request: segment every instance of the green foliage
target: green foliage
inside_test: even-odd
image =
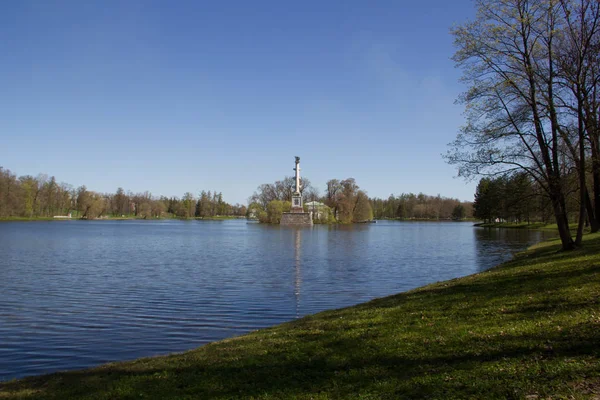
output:
[[[261,205],[257,203],[253,203],[249,206],[249,210],[253,212],[261,223],[279,224],[281,220],[283,212],[289,212],[291,208],[291,202],[285,201],[275,200],[271,200],[267,205],[266,209],[263,209]]]
[[[287,176],[282,180],[269,184],[264,184],[260,185],[250,198],[248,203],[255,203],[260,204],[263,209],[266,209],[268,204],[273,200],[286,201],[291,201],[295,188],[295,177]],[[301,178],[301,184],[300,191],[305,197],[308,193],[312,193],[315,189],[311,185],[310,181],[306,178]]]
[[[472,211],[472,203],[468,202],[462,202],[457,199],[439,196],[431,196],[423,194],[404,193],[397,196],[391,195],[386,199],[375,198],[371,199],[374,216],[377,219],[422,219],[445,220],[453,219],[453,212],[456,206],[460,205],[464,208],[465,218],[471,217]]]
[[[253,202],[248,205],[246,212],[246,217],[251,219],[258,218],[259,213],[264,211],[264,209],[261,204]]]
[[[283,212],[289,212],[291,209],[291,202],[287,201],[274,200],[268,203],[267,210],[267,218],[269,223],[274,224],[279,224],[281,220]]]
[[[499,201],[495,192],[490,188],[490,184],[491,180],[488,178],[482,178],[479,183],[476,189],[475,195],[475,199],[473,205],[473,214],[475,218],[478,218],[488,222],[492,220],[492,209],[494,201]]]
[[[262,223],[270,223],[270,221],[267,213],[265,210],[259,209],[256,214],[256,218]]]
[[[140,205],[138,212],[138,216],[145,219],[152,218],[152,209],[150,204],[148,203],[144,203]]]
[[[327,193],[324,199],[325,203],[333,210],[333,214],[337,217],[337,221],[341,223],[361,222],[373,219],[373,212],[371,203],[365,191],[360,190],[354,178],[348,178],[341,181],[334,179],[327,182]]]
[[[476,189],[474,205],[474,217],[487,222],[498,220],[518,223],[531,220],[546,221],[552,209],[547,198],[541,194],[538,186],[524,173],[509,174],[495,178],[482,178]]]
[[[452,218],[455,220],[461,220],[465,218],[465,209],[463,205],[461,204],[457,204],[453,210],[452,214]]]
[[[150,192],[136,193],[127,192],[120,186],[114,194],[103,194],[91,191],[83,185],[74,191],[69,184],[57,183],[55,178],[41,174],[36,177],[28,176],[17,177],[11,172],[0,167],[0,218],[13,220],[51,218],[56,215],[66,215],[71,212],[79,218],[93,219],[98,217],[127,218],[162,218],[172,216],[182,218],[226,216],[245,216],[247,207],[238,204],[231,205],[224,201],[222,193],[203,192],[197,202],[192,192],[186,192],[182,199],[175,197],[153,197]]]
[[[355,398],[378,399],[549,399],[594,399],[600,394],[600,298],[600,235],[589,235],[583,248],[570,252],[557,252],[560,246],[558,240],[544,244],[499,267],[483,273],[439,283],[344,309],[327,311],[287,323],[207,345],[184,353],[110,364],[88,370],[65,372],[0,383],[0,399],[104,399],[127,398],[184,399],[204,398],[225,399],[336,399]]]
[[[364,191],[358,191],[356,195],[355,204],[352,218],[353,222],[358,222],[371,221],[373,218],[373,213],[372,209],[371,204],[368,197]]]
[[[106,201],[100,194],[88,191],[85,186],[81,186],[77,191],[76,206],[80,216],[85,219],[92,219],[100,217],[106,212]]]

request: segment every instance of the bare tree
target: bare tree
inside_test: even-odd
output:
[[[556,44],[561,27],[560,10],[555,0],[476,0],[477,16],[474,21],[466,23],[453,30],[457,50],[453,58],[463,70],[463,81],[471,87],[458,100],[466,106],[467,121],[446,155],[447,161],[458,166],[459,176],[494,175],[520,170],[528,173],[543,189],[551,201],[563,249],[567,250],[575,247],[570,234],[567,215],[565,189],[565,169],[563,163],[563,143],[561,139],[557,99]]]

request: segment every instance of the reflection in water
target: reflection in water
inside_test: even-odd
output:
[[[301,251],[302,229],[295,229],[294,234],[294,248],[295,270],[294,289],[296,318],[300,318],[300,305],[301,285],[302,281],[301,270]]]
[[[530,230],[518,228],[478,228],[473,229],[475,248],[475,253],[477,261],[478,271],[483,271],[489,268],[490,265],[496,265],[509,260],[516,253],[531,245],[547,239],[555,237],[556,233],[549,231]],[[502,242],[502,246],[497,245]]]

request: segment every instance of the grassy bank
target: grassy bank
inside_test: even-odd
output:
[[[211,344],[182,354],[110,364],[93,369],[29,378],[0,384],[0,398],[112,399],[117,398],[248,398],[274,399],[378,398],[524,398],[528,399],[567,398],[598,398],[600,394],[600,234],[586,235],[585,247],[570,253],[559,253],[557,241],[541,244],[512,261],[484,273],[440,283],[344,309],[329,311],[239,337]]]
[[[42,221],[63,220],[70,220],[68,219],[55,219],[52,217],[34,217],[30,218],[26,217],[0,217],[0,222],[24,221]]]

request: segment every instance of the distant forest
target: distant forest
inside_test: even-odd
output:
[[[420,219],[459,220],[473,217],[473,202],[462,202],[458,199],[443,197],[439,195],[435,196],[431,196],[423,194],[404,193],[400,195],[390,195],[387,199],[371,198],[375,218],[380,219]]]
[[[549,223],[554,221],[554,214],[551,200],[541,186],[526,173],[521,172],[493,177],[486,177],[481,179],[476,189],[474,205],[474,216],[478,219],[488,222],[509,222],[513,223],[532,222],[540,222]],[[566,185],[571,185],[565,196],[566,215],[570,223],[577,223],[579,216],[579,200],[577,190],[577,177],[572,173],[570,181],[565,179]]]
[[[278,223],[282,213],[290,210],[295,179],[289,176],[275,183],[260,185],[248,201],[249,206],[227,203],[220,192],[202,190],[196,195],[188,191],[181,197],[152,196],[150,192],[135,193],[119,188],[113,193],[101,193],[90,190],[85,186],[75,187],[66,183],[59,183],[54,176],[49,177],[45,174],[18,176],[9,170],[0,167],[0,218],[48,218],[71,213],[73,218],[93,219],[98,218],[210,218],[220,216],[233,216],[237,217],[250,216],[268,223]],[[310,180],[303,178],[302,191],[305,203],[314,202],[321,204],[315,212],[315,222],[339,222],[343,223],[360,222],[374,219],[462,219],[472,217],[473,211],[472,203],[444,197],[410,193],[397,196],[392,195],[386,199],[369,198],[366,192],[361,190],[353,178],[341,179],[332,179],[327,182],[324,195],[320,195],[319,190],[311,185]]]
[[[15,217],[31,218],[50,217],[72,213],[74,217],[89,219],[105,217],[166,218],[172,217],[183,218],[226,216],[246,216],[246,206],[237,204],[232,205],[224,201],[222,194],[215,191],[201,191],[198,198],[188,191],[181,197],[152,196],[149,192],[137,193],[127,192],[122,188],[118,188],[115,193],[100,193],[88,190],[86,186],[74,187],[65,183],[58,183],[54,176],[49,177],[43,173],[34,177],[29,175],[18,177],[9,170],[0,167],[0,218]]]

